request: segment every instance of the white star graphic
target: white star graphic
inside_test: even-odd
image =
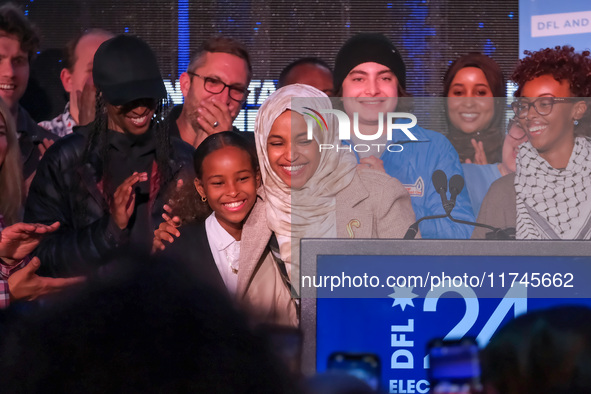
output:
[[[398,306],[399,304],[403,312],[407,305],[414,307],[414,304],[412,299],[418,297],[418,295],[413,293],[414,286],[412,287],[401,287],[393,286],[394,293],[393,293],[388,296],[394,299],[392,307]]]

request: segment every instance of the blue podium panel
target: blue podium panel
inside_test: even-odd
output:
[[[328,358],[333,352],[372,353],[378,355],[381,361],[381,388],[390,393],[429,393],[429,384],[427,378],[428,358],[426,354],[426,345],[432,338],[445,338],[454,339],[466,336],[477,337],[483,333],[494,331],[519,314],[532,310],[567,304],[583,304],[591,307],[591,299],[472,299],[467,303],[464,299],[452,298],[439,299],[435,311],[431,309],[424,299],[415,298],[413,306],[407,306],[403,311],[399,305],[393,306],[393,301],[385,299],[318,299],[317,341],[316,362],[318,372],[325,371]]]
[[[359,354],[376,354],[381,362],[381,388],[388,393],[428,393],[430,388],[427,376],[429,364],[425,346],[434,338],[457,339],[473,337],[482,349],[496,331],[510,320],[528,311],[562,305],[591,305],[591,260],[588,243],[557,244],[552,242],[544,243],[495,242],[459,248],[435,241],[413,241],[412,245],[403,245],[404,241],[360,241],[315,241],[309,244],[302,242],[302,324],[305,332],[304,367],[315,366],[315,371],[325,372],[330,355],[336,352]],[[498,253],[489,256],[476,253]],[[356,254],[344,254],[352,249]]]

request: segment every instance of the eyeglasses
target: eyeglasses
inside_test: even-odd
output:
[[[517,118],[523,119],[528,115],[529,109],[533,106],[536,111],[539,115],[544,116],[549,115],[552,111],[554,103],[566,103],[574,101],[570,98],[541,97],[531,102],[527,102],[522,100],[514,101],[511,106]]]
[[[229,96],[234,100],[240,102],[244,101],[246,99],[250,92],[248,89],[238,86],[233,85],[229,85],[220,80],[216,78],[210,77],[205,77],[195,73],[187,71],[189,75],[195,76],[203,79],[204,83],[204,89],[208,92],[214,94],[221,94],[226,87],[229,89]]]

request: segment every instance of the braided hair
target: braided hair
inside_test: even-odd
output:
[[[110,156],[109,152],[107,104],[101,92],[97,88],[96,98],[95,115],[95,119],[93,123],[89,125],[91,131],[87,140],[84,152],[81,158],[80,167],[90,163],[94,166],[97,173],[97,181],[102,180],[103,184],[102,191],[104,199],[108,204],[112,197],[107,194],[110,189],[111,175],[104,170],[109,168]],[[171,164],[171,157],[172,149],[170,140],[168,123],[164,119],[164,103],[162,99],[158,103],[151,125],[156,141],[156,150],[155,151],[156,163],[159,173],[160,188],[163,188],[169,183],[173,176]],[[98,162],[95,152],[98,152]],[[103,208],[108,209],[107,205]]]

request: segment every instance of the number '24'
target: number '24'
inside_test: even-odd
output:
[[[447,334],[443,340],[462,339],[478,319],[479,311],[479,304],[478,299],[473,289],[469,287],[451,288],[440,287],[433,290],[427,293],[423,306],[423,311],[428,312],[435,312],[439,298],[444,294],[449,292],[453,292],[462,296],[466,305],[466,311],[463,317]],[[485,324],[476,338],[478,345],[482,348],[487,344],[494,333],[499,327],[505,317],[513,307],[514,317],[516,317],[527,312],[527,287],[516,284],[515,287],[510,288]],[[429,355],[425,356],[423,364],[424,368],[429,368]]]

